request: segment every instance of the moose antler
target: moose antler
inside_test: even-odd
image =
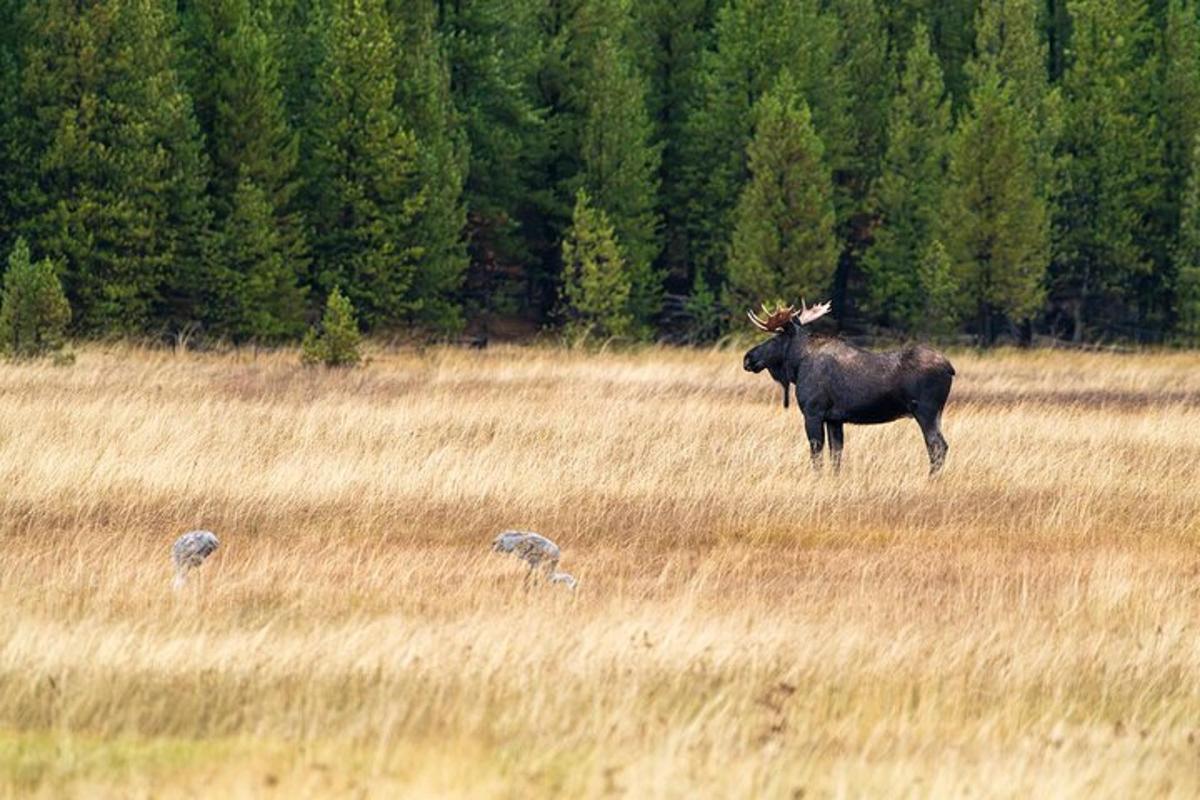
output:
[[[795,309],[791,306],[778,306],[775,311],[769,311],[764,303],[762,309],[762,319],[753,311],[748,311],[747,316],[755,327],[765,332],[774,333],[783,329],[796,313]]]
[[[805,306],[805,302],[802,298],[801,303],[801,310],[793,315],[799,325],[806,325],[823,316],[829,313],[831,309],[831,303],[827,302],[809,307]]]

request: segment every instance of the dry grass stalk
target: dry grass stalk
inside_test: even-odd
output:
[[[853,429],[842,475],[811,475],[798,415],[778,409],[774,385],[741,373],[739,353],[666,351],[601,355],[498,347],[484,352],[374,353],[368,370],[303,370],[292,352],[254,358],[85,349],[71,370],[33,364],[0,369],[0,796],[308,796],[358,791],[374,796],[769,797],[883,795],[1195,796],[1200,790],[1200,492],[1200,355],[954,354],[959,374],[944,424],[951,451],[944,477],[929,483],[916,424]],[[489,553],[492,535],[511,526],[551,534],[582,583],[578,593],[522,588],[523,564]],[[217,531],[222,546],[177,596],[169,590],[173,537],[195,526]]]

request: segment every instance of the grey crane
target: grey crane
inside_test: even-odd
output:
[[[551,583],[564,585],[573,590],[577,587],[577,580],[568,573],[556,570],[561,554],[559,547],[547,537],[531,532],[510,530],[499,533],[492,543],[492,551],[512,554],[529,564],[528,580],[539,568],[543,569],[548,579]]]
[[[577,579],[569,573],[559,571],[555,571],[550,577],[550,583],[561,584],[574,591],[577,584]]]
[[[177,539],[172,548],[172,557],[176,570],[173,586],[177,589],[182,588],[186,582],[187,575],[190,570],[200,566],[219,546],[219,540],[212,532],[205,530],[195,530],[184,534]]]

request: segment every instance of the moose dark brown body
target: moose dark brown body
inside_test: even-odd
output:
[[[914,417],[921,429],[929,455],[931,476],[943,467],[948,446],[940,430],[941,414],[948,397],[955,372],[949,361],[938,352],[921,344],[883,353],[871,352],[837,339],[810,336],[804,325],[829,312],[828,304],[796,311],[786,307],[761,318],[750,315],[757,328],[774,334],[772,338],[745,353],[744,369],[757,373],[765,369],[783,386],[785,408],[790,387],[794,385],[797,403],[803,416],[813,464],[819,470],[823,451],[827,435],[834,469],[840,468],[844,424],[882,424],[904,417]]]

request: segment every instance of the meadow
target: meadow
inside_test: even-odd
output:
[[[0,365],[0,797],[857,797],[1197,797],[1200,789],[1200,353],[952,352],[958,375],[942,427],[951,446],[945,473],[932,482],[916,423],[848,428],[843,472],[813,475],[795,406],[785,412],[770,380],[741,372],[739,349],[586,353],[535,347],[374,351],[367,367],[343,372],[301,368],[295,352],[203,354],[85,346],[74,366]],[[521,563],[488,551],[493,535],[514,526],[555,538],[580,588],[523,585]],[[169,548],[176,535],[201,526],[217,532],[223,545],[181,593],[171,592]]]

